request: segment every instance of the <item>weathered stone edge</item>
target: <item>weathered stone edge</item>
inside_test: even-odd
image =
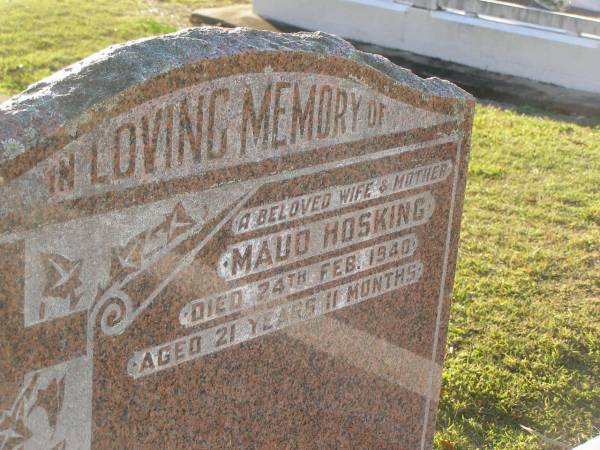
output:
[[[242,28],[227,29],[216,27],[200,27],[187,29],[157,37],[147,38],[112,46],[88,57],[32,85],[28,89],[0,105],[0,163],[11,159],[35,145],[60,128],[66,126],[94,107],[135,85],[179,67],[202,60],[236,55],[246,52],[283,51],[308,53],[345,58],[370,66],[402,84],[434,96],[455,98],[460,103],[474,101],[470,95],[453,84],[437,78],[423,79],[406,69],[396,66],[384,57],[358,51],[349,43],[338,37],[323,32],[286,34]]]

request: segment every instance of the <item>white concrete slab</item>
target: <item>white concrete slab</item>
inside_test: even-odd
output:
[[[600,435],[574,448],[573,450],[600,450]]]
[[[254,0],[254,12],[268,19],[310,30],[320,30],[340,35],[345,38],[409,52],[484,70],[546,83],[596,94],[600,93],[600,39],[579,36],[527,26],[508,20],[490,20],[448,11],[432,11],[394,2],[390,0]]]
[[[190,21],[195,25],[212,25],[230,27],[235,27],[239,26],[269,31],[280,31],[277,27],[261,17],[253,13],[251,4],[236,4],[222,7],[204,8],[193,11],[190,17]]]
[[[571,6],[576,8],[585,9],[591,11],[600,12],[600,1],[598,0],[571,0]]]

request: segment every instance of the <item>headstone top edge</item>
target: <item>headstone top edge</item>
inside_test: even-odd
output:
[[[433,77],[425,79],[393,63],[386,57],[357,50],[350,43],[335,35],[319,31],[313,32],[281,33],[238,27],[229,29],[211,26],[188,28],[175,32],[158,36],[147,37],[109,46],[31,85],[22,92],[8,99],[0,109],[13,109],[17,104],[38,98],[52,93],[51,88],[62,82],[76,81],[85,82],[88,75],[84,70],[92,68],[100,70],[105,67],[97,67],[110,60],[110,64],[121,63],[124,58],[138,57],[135,62],[145,73],[140,73],[141,79],[121,79],[124,82],[138,83],[176,68],[202,60],[231,56],[248,51],[258,52],[275,51],[305,52],[319,55],[339,57],[364,64],[387,75],[395,81],[420,90],[431,90],[434,95],[469,100],[473,97],[462,89],[452,83]],[[147,60],[140,60],[149,52],[157,51],[166,47],[175,52],[169,54],[170,58]],[[200,44],[186,48],[182,46],[193,43]],[[444,88],[439,89],[440,81],[444,83]],[[131,63],[129,68],[134,68]]]
[[[243,28],[228,29],[210,26],[189,28],[165,35],[144,38],[111,46],[85,58],[28,87],[25,91],[5,101],[0,107],[0,160],[10,159],[96,107],[126,91],[130,88],[179,68],[205,60],[236,56],[243,53],[282,52],[311,54],[317,56],[340,58],[370,67],[407,88],[426,93],[432,97],[456,100],[458,104],[472,106],[475,100],[462,89],[449,82],[434,78],[424,79],[407,70],[396,65],[383,56],[366,53],[357,50],[348,42],[336,36],[322,32],[280,33]],[[92,84],[96,89],[87,89]]]

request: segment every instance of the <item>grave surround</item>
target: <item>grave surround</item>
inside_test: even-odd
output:
[[[321,33],[286,34],[206,27],[114,46],[37,83],[0,107],[0,448],[54,449],[155,448],[432,448],[465,185],[474,99],[445,80],[419,78],[382,57],[359,52],[340,38]]]

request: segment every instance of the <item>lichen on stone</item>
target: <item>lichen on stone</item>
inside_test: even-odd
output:
[[[24,151],[25,147],[22,143],[15,139],[11,138],[1,141],[0,142],[0,163],[11,159],[23,151]]]

